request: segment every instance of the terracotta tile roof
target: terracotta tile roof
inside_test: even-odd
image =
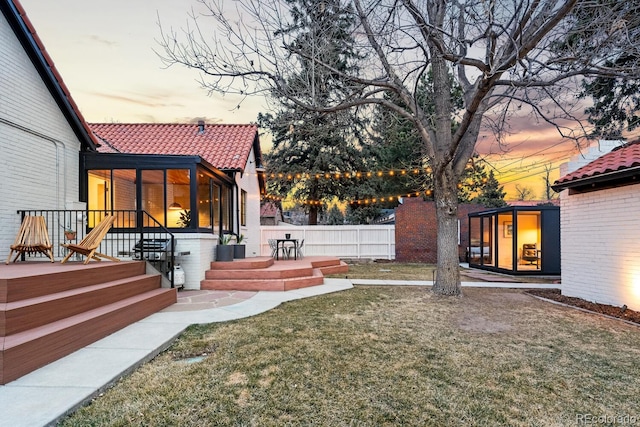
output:
[[[260,216],[263,217],[276,217],[279,211],[279,209],[274,203],[268,202],[263,204],[262,204],[260,208]]]
[[[204,132],[200,132],[199,124],[123,124],[114,123],[110,124],[93,124],[89,125],[101,142],[98,151],[104,153],[148,154],[165,155],[198,155],[215,167],[222,170],[244,170],[257,135],[257,125],[234,125],[204,124]]]
[[[615,172],[620,172],[632,168],[640,166],[640,139],[615,148],[610,152],[602,156],[582,167],[558,179],[553,185],[567,184],[575,181]]]

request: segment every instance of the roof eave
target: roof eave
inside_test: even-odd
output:
[[[95,151],[97,143],[84,119],[73,101],[63,88],[63,83],[53,68],[53,64],[49,64],[29,27],[30,23],[22,5],[16,0],[0,0],[0,8],[18,39],[52,95],[78,138],[85,149]]]
[[[583,178],[576,179],[569,181],[555,184],[550,187],[555,191],[559,192],[565,189],[592,186],[616,180],[631,178],[640,174],[640,166],[635,166],[633,167],[591,176]]]

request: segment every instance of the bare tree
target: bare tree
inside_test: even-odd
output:
[[[515,189],[517,196],[517,200],[522,201],[530,200],[534,198],[533,190],[530,187],[526,186],[521,186],[520,184],[516,184]]]
[[[587,133],[580,121],[584,105],[579,106],[574,93],[583,77],[608,76],[636,78],[637,60],[626,61],[620,66],[610,66],[621,53],[637,58],[638,45],[634,37],[640,15],[638,1],[594,0],[311,0],[319,12],[339,4],[354,13],[354,24],[351,29],[357,54],[357,74],[339,70],[323,59],[324,49],[311,49],[299,45],[290,26],[293,2],[282,0],[201,0],[202,11],[193,11],[190,25],[180,31],[162,31],[161,43],[166,64],[181,64],[201,71],[201,84],[210,91],[238,94],[245,97],[260,94],[283,98],[310,110],[328,112],[351,108],[367,113],[367,106],[382,105],[409,120],[417,129],[432,164],[438,231],[437,246],[438,266],[434,292],[444,295],[460,295],[457,238],[457,185],[484,126],[500,132],[512,115],[526,112],[532,119],[553,124],[562,136],[578,139]],[[322,104],[310,101],[315,90],[313,72],[321,68],[343,80],[342,97],[324,99]],[[421,107],[416,95],[419,79],[429,71],[433,74],[434,109],[427,110]],[[451,72],[463,90],[464,103],[461,109],[455,109],[450,89]],[[319,27],[309,42],[312,46],[332,43]],[[305,83],[303,70],[308,70],[309,77]]]
[[[554,168],[553,169],[551,162],[544,165],[545,172],[544,170],[544,175],[542,178],[545,184],[545,188],[543,196],[545,201],[550,201],[557,197],[558,193],[557,193],[551,188],[552,183],[550,177],[551,172]]]

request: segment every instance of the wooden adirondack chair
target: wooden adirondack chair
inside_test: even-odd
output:
[[[115,220],[115,216],[107,216],[102,219],[102,221],[98,224],[85,236],[83,240],[78,243],[72,243],[60,244],[70,251],[60,263],[65,263],[74,253],[78,253],[87,257],[83,264],[88,264],[91,259],[93,259],[100,262],[102,258],[117,262],[121,260],[101,253],[96,252],[97,249],[107,233],[112,226]]]
[[[10,246],[10,252],[6,262],[8,265],[14,252],[17,252],[16,256],[13,261],[14,263],[22,253],[30,254],[35,253],[41,253],[47,255],[53,264],[54,261],[52,249],[44,216],[25,216],[19,231],[16,237],[14,244]]]

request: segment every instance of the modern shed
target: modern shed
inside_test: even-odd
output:
[[[560,208],[556,206],[536,206],[530,207],[518,206],[502,208],[469,214],[469,246],[467,252],[467,259],[471,267],[511,274],[542,275],[560,275]]]

